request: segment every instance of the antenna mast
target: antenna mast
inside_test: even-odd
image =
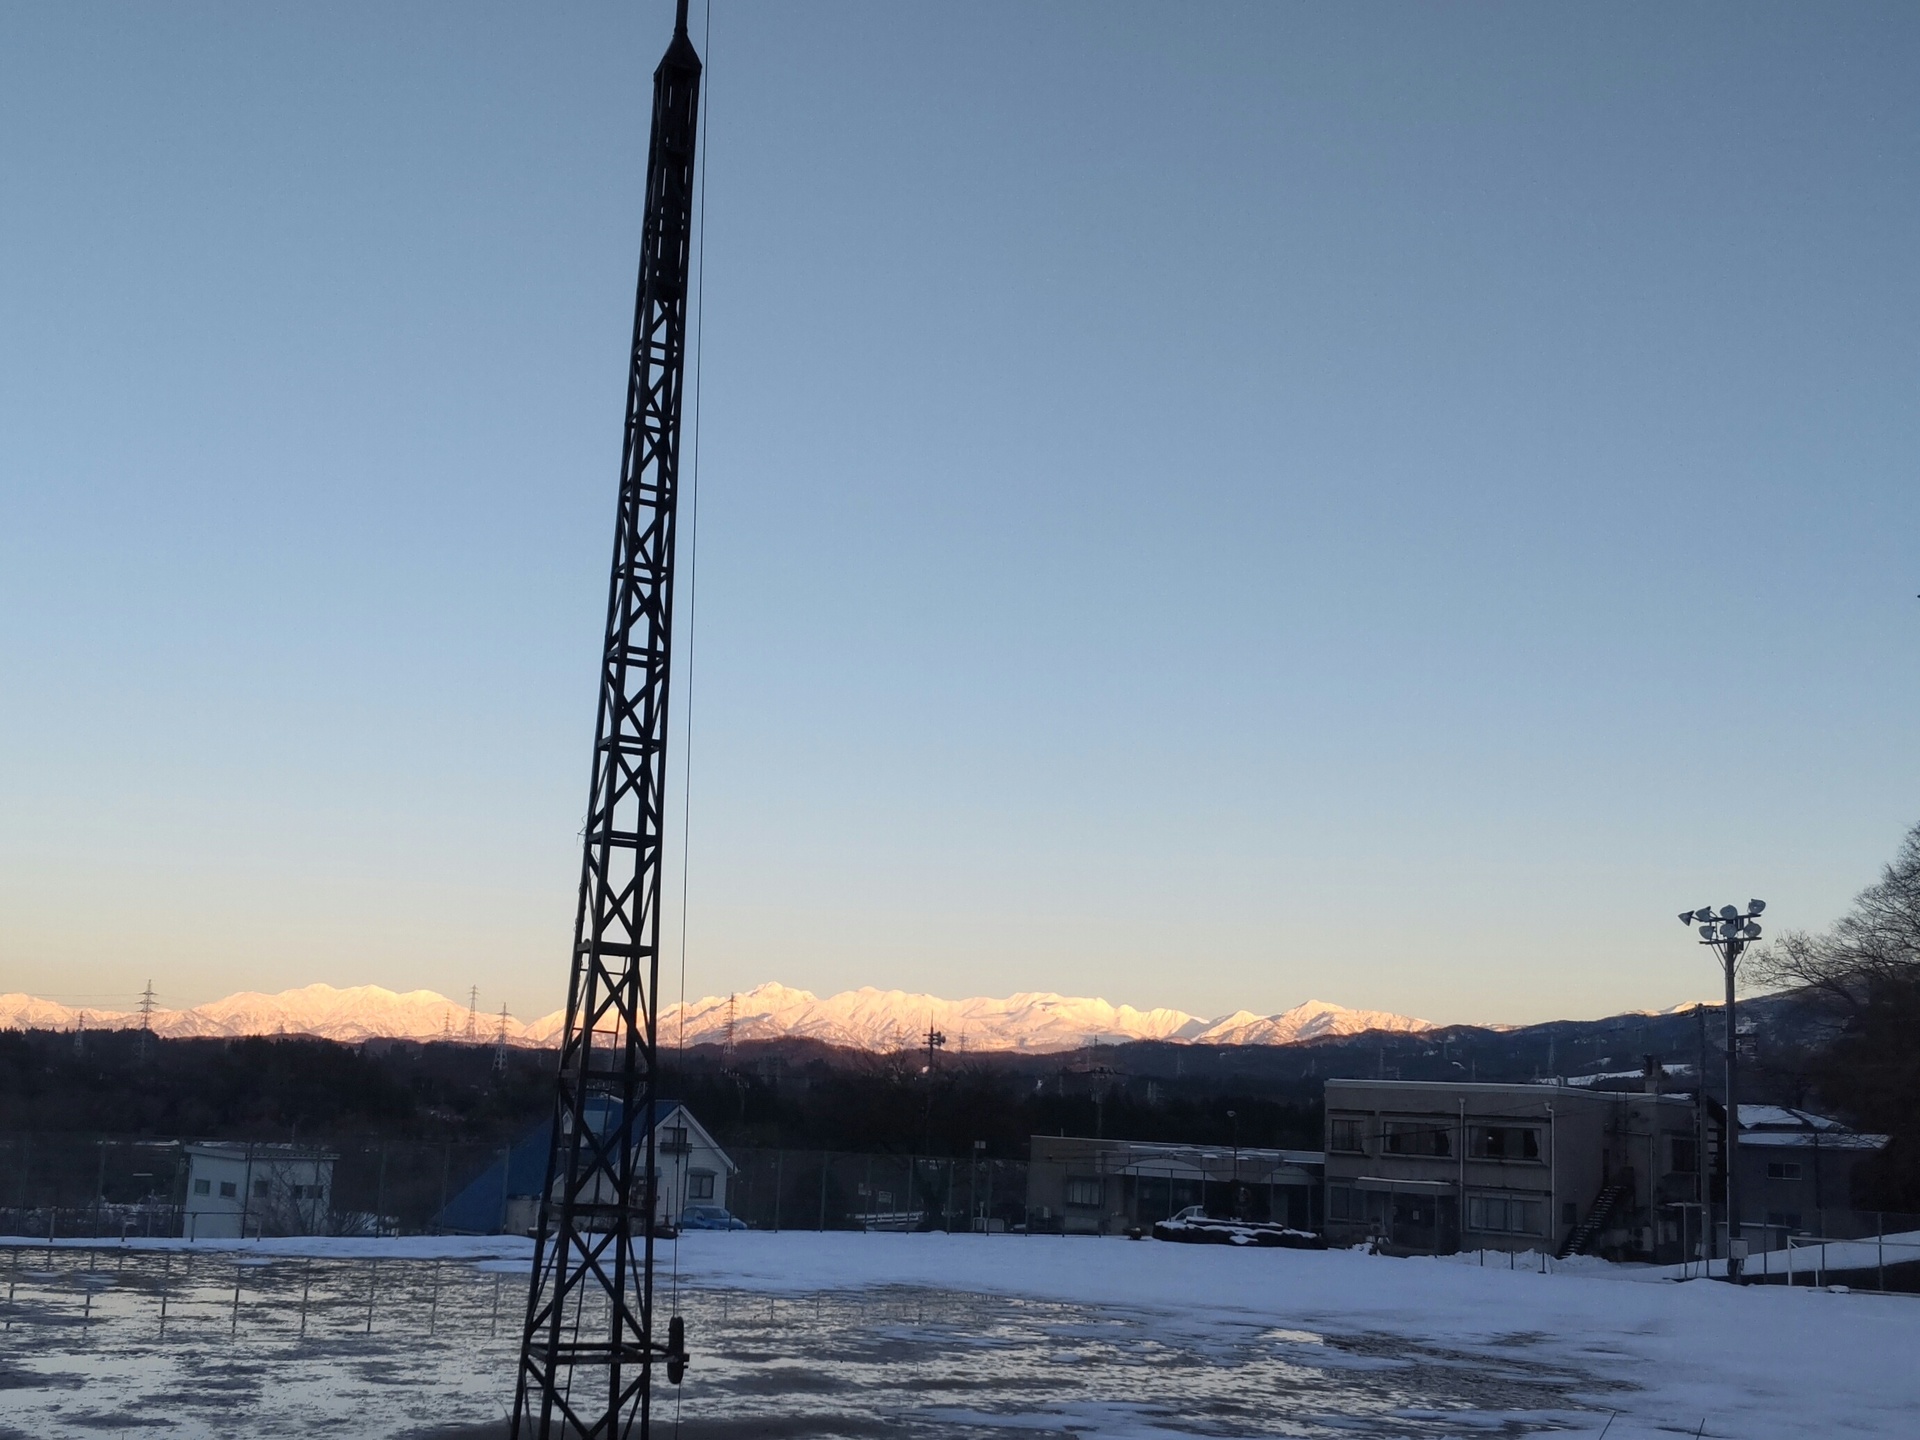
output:
[[[679,1316],[658,1339],[653,1296],[660,902],[679,448],[701,62],[687,35],[687,0],[678,0],[674,36],[654,73],[652,124],[618,507],[576,925],[549,1157],[535,1234],[536,1245],[510,1431],[513,1440],[649,1436],[652,1367],[664,1362],[669,1382],[679,1383],[686,1360]]]

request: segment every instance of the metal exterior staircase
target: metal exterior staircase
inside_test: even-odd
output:
[[[1566,1258],[1570,1255],[1586,1254],[1594,1241],[1626,1201],[1630,1201],[1633,1191],[1632,1175],[1628,1173],[1603,1188],[1584,1220],[1574,1227],[1556,1253],[1556,1258]]]

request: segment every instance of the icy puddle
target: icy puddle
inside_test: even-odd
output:
[[[678,1394],[662,1383],[657,1413],[689,1440],[886,1436],[914,1440],[993,1436],[1029,1440],[1047,1437],[1494,1436],[1597,1429],[1604,1417],[1570,1399],[1603,1388],[1588,1374],[1527,1360],[1523,1336],[1497,1362],[1388,1337],[1335,1339],[1241,1322],[902,1286],[786,1297],[731,1289],[682,1289],[693,1364]],[[0,1278],[8,1297],[0,1346],[0,1437],[249,1437],[339,1435],[361,1440],[496,1435],[509,1402],[524,1284],[520,1276],[462,1261],[301,1259],[239,1260],[221,1253],[27,1252]]]

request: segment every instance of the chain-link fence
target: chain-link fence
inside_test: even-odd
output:
[[[728,1152],[738,1168],[727,1185],[727,1209],[754,1229],[976,1230],[994,1232],[1020,1229],[1026,1222],[1027,1162],[985,1158],[947,1158],[780,1149],[753,1149]]]
[[[737,1169],[714,1198],[754,1229],[1017,1230],[1026,1220],[1026,1163],[984,1158],[935,1158],[779,1149],[741,1149],[728,1152]],[[65,1135],[0,1135],[0,1234],[38,1239],[178,1235],[189,1205],[190,1142]],[[504,1144],[378,1142],[301,1146],[331,1158],[325,1210],[309,1227],[337,1234],[412,1234],[451,1228],[492,1231],[524,1218],[528,1207],[504,1203],[520,1180],[504,1186],[512,1152]],[[456,1226],[446,1221],[449,1204],[471,1188],[486,1192],[488,1212],[479,1225],[465,1212]],[[272,1234],[272,1223],[255,1211],[246,1226]]]
[[[178,1234],[189,1198],[190,1142],[65,1135],[14,1134],[0,1137],[0,1234],[40,1238]],[[390,1234],[430,1232],[449,1201],[478,1177],[506,1164],[507,1146],[483,1143],[404,1143],[333,1144],[324,1142],[299,1148],[328,1158],[327,1204],[310,1227],[340,1234]],[[247,1142],[222,1142],[247,1155]],[[255,1152],[264,1157],[273,1153],[264,1143]]]

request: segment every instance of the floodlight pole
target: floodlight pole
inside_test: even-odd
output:
[[[1739,1284],[1744,1263],[1738,1248],[1743,1229],[1739,1206],[1738,1160],[1739,1127],[1737,1092],[1737,1050],[1736,983],[1738,962],[1748,945],[1762,934],[1757,918],[1766,909],[1764,901],[1752,900],[1744,912],[1729,904],[1716,911],[1708,907],[1681,913],[1682,923],[1699,926],[1700,943],[1713,950],[1723,969],[1725,1014],[1725,1135],[1724,1156],[1728,1246],[1727,1279]]]

